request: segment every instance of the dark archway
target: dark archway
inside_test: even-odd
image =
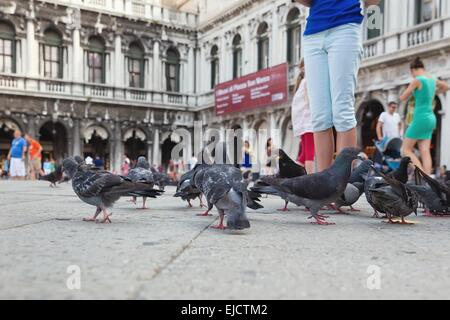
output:
[[[124,138],[126,139],[124,144],[125,148],[125,153],[132,161],[137,159],[141,156],[147,157],[147,149],[146,136],[144,132],[138,129],[134,129],[126,133]]]
[[[375,100],[370,100],[362,104],[358,112],[358,116],[360,129],[360,141],[364,151],[368,148],[374,148],[374,142],[377,138],[376,128],[378,121],[379,116],[385,111],[384,107],[379,101]]]
[[[7,119],[0,119],[0,160],[2,160],[7,157],[11,144],[11,142],[14,138],[14,132],[16,129],[20,129],[20,127],[13,120]]]
[[[171,155],[172,153],[173,148],[177,145],[174,141],[173,142],[170,136],[163,142],[162,146],[161,151],[162,149],[161,159],[162,164],[165,170],[168,168],[172,159]]]
[[[67,131],[65,127],[61,123],[57,122],[53,122],[49,121],[44,124],[39,131],[38,139],[43,148],[42,154],[44,159],[46,158],[55,160],[56,162],[61,163],[63,159],[68,156],[68,144]]]
[[[110,154],[108,139],[109,137],[108,133],[103,127],[95,126],[90,128],[86,129],[85,136],[85,143],[83,149],[83,154],[85,158],[89,156],[94,159],[98,157],[103,161],[105,169],[110,169]]]

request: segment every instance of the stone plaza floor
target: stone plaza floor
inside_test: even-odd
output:
[[[273,197],[261,199],[265,208],[259,211],[247,211],[252,228],[239,234],[209,228],[218,220],[216,209],[211,218],[195,216],[205,210],[198,208],[198,200],[192,209],[179,199],[173,197],[174,187],[169,187],[165,195],[158,199],[149,201],[150,210],[142,210],[122,198],[113,209],[112,224],[83,223],[82,219],[93,214],[94,208],[83,203],[76,197],[68,183],[52,190],[46,182],[22,182],[0,181],[0,299],[29,299],[360,299],[446,299],[450,298],[450,218],[409,217],[415,224],[410,226],[388,225],[372,217],[372,211],[363,198],[357,206],[363,212],[349,215],[331,215],[330,221],[337,222],[335,226],[311,226],[307,213],[293,207],[290,213],[281,213],[275,210],[283,206],[283,201]],[[81,287],[73,286],[73,270]]]

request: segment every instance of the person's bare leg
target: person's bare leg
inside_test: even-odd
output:
[[[418,145],[421,157],[421,160],[423,167],[424,172],[430,175],[432,174],[433,166],[432,159],[430,151],[431,144],[431,140],[420,140],[419,142],[418,140]]]
[[[318,172],[328,169],[332,165],[335,146],[334,141],[333,129],[331,128],[324,131],[316,132],[314,134],[314,142],[316,147],[315,149],[317,160],[318,167],[317,165]]]
[[[310,174],[314,173],[314,162],[312,161],[306,161],[304,167],[305,165],[305,168],[308,174]]]
[[[417,141],[412,139],[406,138],[405,138],[403,143],[402,152],[403,156],[412,158],[411,159],[413,164],[421,169],[425,171],[420,160],[419,159],[415,154],[414,149],[415,144],[416,146]]]
[[[358,146],[357,143],[357,132],[356,128],[351,129],[351,130],[343,132],[338,132],[337,135],[337,143],[336,150],[338,154],[345,148],[350,147],[356,148]]]

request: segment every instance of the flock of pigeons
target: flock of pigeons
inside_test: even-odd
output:
[[[181,177],[175,195],[185,201],[192,207],[191,201],[198,198],[203,207],[202,195],[206,198],[207,211],[201,216],[208,216],[215,206],[218,211],[221,222],[214,228],[223,229],[240,230],[251,228],[246,212],[247,208],[257,210],[264,207],[260,204],[262,195],[274,195],[284,199],[286,204],[282,211],[286,211],[290,202],[298,206],[304,206],[318,225],[329,225],[334,223],[326,222],[329,217],[319,213],[324,208],[342,213],[342,207],[349,207],[353,211],[357,211],[352,207],[364,193],[375,212],[374,216],[379,218],[382,213],[389,223],[407,224],[405,217],[417,212],[420,205],[424,206],[426,215],[433,216],[450,214],[450,185],[431,178],[418,168],[414,170],[415,176],[414,183],[408,181],[408,170],[411,165],[411,158],[404,158],[396,171],[385,174],[377,170],[371,161],[360,159],[360,164],[354,169],[354,160],[359,159],[359,150],[354,148],[346,148],[337,157],[332,167],[322,172],[308,175],[303,167],[294,162],[280,149],[278,158],[279,172],[274,176],[266,176],[255,182],[251,189],[244,179],[241,170],[232,165],[220,164],[207,164],[203,161]],[[143,198],[143,208],[145,209],[146,199],[162,196],[166,185],[171,182],[169,177],[152,169],[144,157],[139,158],[136,167],[130,170],[128,177],[120,176],[84,163],[81,157],[65,159],[62,165],[53,173],[41,179],[50,181],[53,185],[57,182],[72,180],[73,190],[82,201],[96,207],[95,216],[84,220],[104,223],[111,222],[109,210],[120,197],[130,197],[135,204],[137,198]],[[102,213],[103,217],[98,221],[97,217]],[[226,227],[223,221],[226,216]]]

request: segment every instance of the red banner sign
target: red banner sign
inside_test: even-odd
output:
[[[266,69],[237,79],[217,85],[215,88],[216,114],[219,115],[224,115],[261,107],[284,103],[288,101],[288,68],[287,64],[284,64]]]

